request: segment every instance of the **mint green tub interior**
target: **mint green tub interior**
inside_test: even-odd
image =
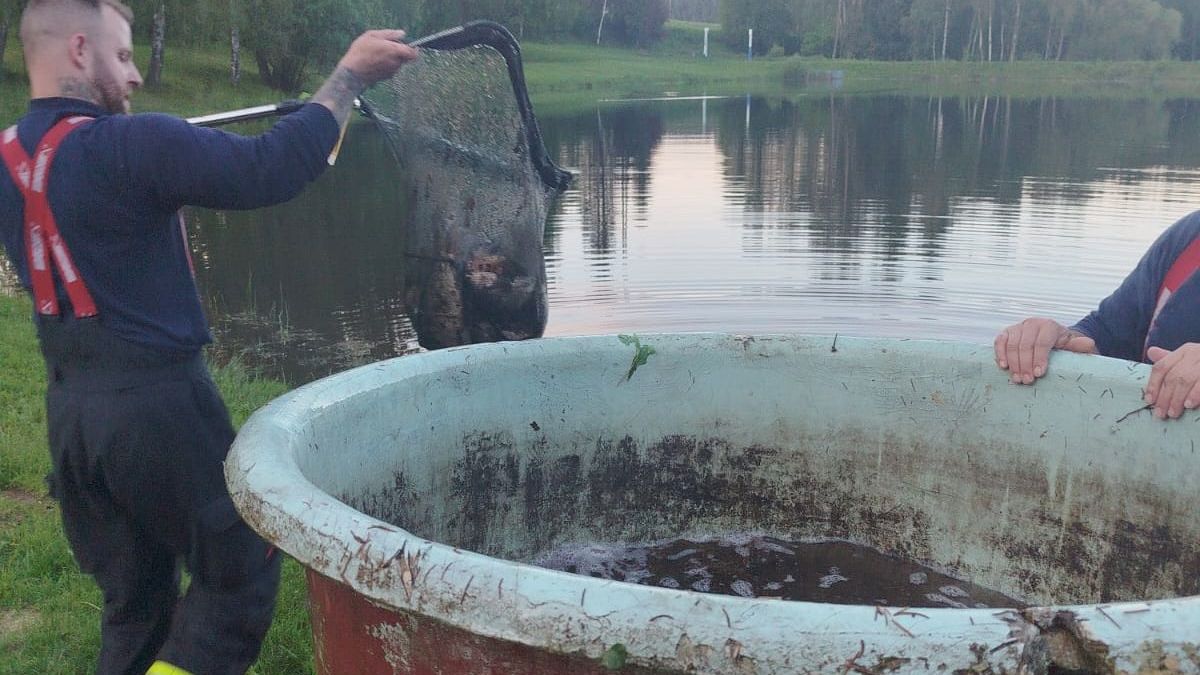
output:
[[[255,528],[302,564],[386,608],[508,643],[598,659],[616,643],[628,649],[628,666],[647,672],[744,673],[841,672],[856,665],[874,672],[1138,672],[1200,672],[1200,585],[1200,417],[1165,423],[1140,410],[1147,367],[1102,358],[1055,354],[1048,377],[1036,387],[1011,386],[993,362],[990,345],[791,336],[645,335],[655,353],[627,379],[635,349],[614,337],[564,338],[460,348],[377,363],[305,386],[259,411],[241,432],[226,466],[239,510]],[[544,570],[519,563],[565,543],[643,541],[746,530],[791,539],[832,538],[863,543],[1028,601],[1039,608],[1022,611],[876,608],[726,597],[622,584]]]

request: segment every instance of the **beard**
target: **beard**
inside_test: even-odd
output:
[[[97,94],[97,103],[106,111],[113,114],[128,114],[130,110],[130,103],[121,87],[112,80],[97,79],[93,84]]]
[[[131,108],[125,89],[114,76],[99,68],[91,83],[97,104],[106,111],[112,114],[128,114]]]

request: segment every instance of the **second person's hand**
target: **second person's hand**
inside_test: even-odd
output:
[[[995,359],[999,367],[1010,372],[1012,383],[1029,385],[1045,375],[1048,370],[1050,352],[1056,348],[1082,353],[1095,353],[1095,343],[1090,338],[1067,328],[1052,319],[1033,317],[1002,330],[994,341]]]
[[[1169,351],[1156,347],[1150,347],[1147,355],[1154,364],[1145,392],[1145,401],[1153,407],[1155,416],[1160,419],[1176,419],[1182,416],[1185,410],[1193,410],[1200,407],[1200,344],[1188,343],[1173,351]]]

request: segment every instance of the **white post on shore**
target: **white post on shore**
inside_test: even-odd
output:
[[[748,30],[748,49],[747,56],[748,60],[753,60],[753,30],[752,28]]]
[[[703,56],[708,59],[709,53],[709,36],[710,28],[706,26],[704,30],[704,35]]]

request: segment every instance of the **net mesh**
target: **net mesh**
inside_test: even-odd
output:
[[[570,176],[549,161],[525,90],[518,48],[512,36],[495,24],[472,24],[444,37],[422,41],[422,58],[364,96],[368,112],[380,124],[401,167],[399,185],[405,198],[411,268],[420,279],[409,287],[419,289],[410,301],[421,346],[432,349],[488,341],[528,339],[542,336],[547,320],[546,280],[542,243],[550,204],[567,183]]]

